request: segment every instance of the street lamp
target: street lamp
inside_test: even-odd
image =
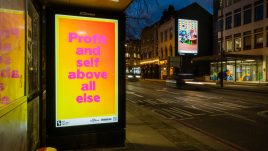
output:
[[[223,87],[223,52],[224,54],[223,47],[223,27],[224,29],[223,22],[224,19],[223,14],[223,1],[222,0],[220,1],[221,5],[220,7],[221,11],[222,21],[221,25],[222,23],[221,28],[221,45],[220,49],[221,47],[220,52],[220,57],[221,65],[220,80],[220,85],[222,89]]]

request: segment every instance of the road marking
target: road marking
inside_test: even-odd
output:
[[[265,118],[268,118],[268,110],[263,111],[257,112],[257,115],[261,116]]]
[[[194,113],[190,111],[182,109],[175,107],[171,107],[171,109],[178,110],[185,113],[189,114],[193,116],[197,116],[204,115],[204,113]]]
[[[197,110],[201,110],[200,111],[212,114],[215,112],[209,112],[211,111],[200,109],[202,108],[197,108],[196,106],[192,105],[191,106],[191,107]]]
[[[167,91],[167,89],[162,89],[160,90],[155,90],[157,91],[164,92],[172,94],[181,94],[179,93]]]
[[[144,96],[139,95],[134,92],[126,91],[127,94],[131,94],[142,98]]]
[[[222,107],[223,110],[224,108],[228,110],[236,110],[240,109],[240,108],[229,105],[221,102],[217,102],[219,103],[212,103],[215,105],[219,107]]]
[[[225,112],[226,115],[229,115],[235,117],[239,119],[245,120],[253,123],[256,123],[256,121],[243,116],[236,114],[229,113]]]
[[[161,110],[153,110],[153,112],[157,113],[159,115],[164,118],[169,119],[174,119],[176,118],[172,115],[171,115],[165,111]]]
[[[251,106],[242,105],[229,102],[219,102],[222,104],[226,104],[224,105],[231,106],[237,108],[248,109],[246,108],[251,108]]]
[[[174,103],[176,102],[168,98],[158,98],[160,99],[155,99],[157,100],[163,104]]]
[[[183,96],[181,97],[175,97],[173,98],[185,101],[190,101],[191,100],[196,101],[200,101],[204,100],[204,99],[196,97],[190,96]]]
[[[164,103],[160,103],[156,100],[150,99],[145,99],[144,101],[152,105],[155,105],[162,104]]]
[[[130,99],[126,99],[129,101],[135,104],[138,102]]]
[[[170,108],[166,109],[162,109],[165,110],[165,111],[170,113],[174,113],[174,114],[179,116],[183,118],[183,116],[182,115],[190,117],[192,117],[192,115],[190,114],[188,114],[184,112],[182,112],[178,110]]]

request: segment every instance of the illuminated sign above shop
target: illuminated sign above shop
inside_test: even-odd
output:
[[[64,15],[56,14],[55,16],[56,56],[56,66],[55,70],[56,74],[56,127],[63,127],[94,124],[111,123],[118,122],[118,39],[118,20],[114,19],[110,19]]]
[[[178,19],[178,53],[181,54],[197,54],[198,52],[198,21],[194,20],[182,19]]]

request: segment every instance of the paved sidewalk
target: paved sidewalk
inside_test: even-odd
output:
[[[168,151],[168,150],[172,151],[175,150],[173,151],[179,150],[175,147],[177,146],[171,142],[163,136],[161,135],[155,130],[148,126],[143,122],[133,115],[131,113],[127,112],[127,121],[126,134],[127,144],[130,148],[128,149],[137,150],[144,150],[164,151]]]
[[[217,151],[221,151],[232,150],[231,146],[226,146],[226,145],[213,138],[180,123],[178,123],[172,120],[168,120],[162,121],[160,117],[156,117],[151,111],[138,106],[131,103],[127,103],[127,111],[126,115],[127,120],[126,127],[126,147],[110,148],[97,148],[78,150],[74,150],[77,151],[138,151]]]

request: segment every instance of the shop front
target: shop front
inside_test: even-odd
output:
[[[210,80],[216,81],[219,80],[219,76],[221,71],[223,71],[223,78],[225,81],[234,82],[258,82],[265,81],[265,78],[262,76],[265,74],[263,64],[262,58],[260,57],[249,57],[229,58],[228,57],[222,62],[218,61],[214,61],[210,63]],[[221,62],[223,65],[222,64],[223,70],[221,70]]]
[[[140,70],[141,72],[141,76],[146,79],[159,79],[159,62],[160,62],[158,58],[154,58],[156,59],[150,59],[142,60],[140,63],[140,67],[141,65],[140,69],[135,70],[137,71]]]
[[[160,70],[160,79],[166,79],[168,75],[168,71],[167,60],[161,60],[160,62],[159,60]]]

